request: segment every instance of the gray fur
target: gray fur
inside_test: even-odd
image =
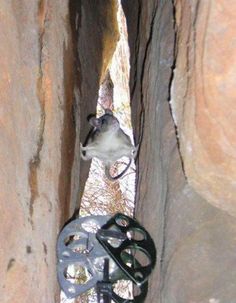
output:
[[[94,117],[90,118],[89,122],[94,128],[88,139],[86,146],[80,145],[81,153],[81,158],[86,161],[91,159],[95,157],[102,161],[105,166],[105,174],[109,180],[116,180],[123,176],[128,169],[132,161],[136,156],[138,147],[133,146],[129,137],[121,128],[118,119],[113,115],[112,110],[106,109],[104,115],[99,118]],[[116,161],[124,156],[129,158],[129,162],[126,168],[118,175],[114,177],[110,175],[110,168]]]

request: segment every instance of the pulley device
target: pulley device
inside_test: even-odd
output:
[[[71,222],[63,228],[59,236],[57,244],[57,251],[58,263],[57,270],[59,283],[67,298],[74,298],[89,290],[95,286],[97,293],[97,302],[109,303],[112,301],[119,303],[139,303],[144,302],[148,289],[148,278],[154,267],[156,262],[156,251],[154,243],[147,231],[135,220],[123,214],[117,214],[113,217],[107,216],[94,216],[82,217]],[[135,294],[131,297],[130,298],[130,294]]]

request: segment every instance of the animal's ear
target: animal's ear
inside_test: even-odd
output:
[[[95,117],[91,117],[89,120],[89,123],[94,127],[99,128],[101,126],[101,122],[100,119],[99,119]]]
[[[107,108],[106,110],[105,108],[105,114],[113,115],[113,114],[112,110],[111,110]]]

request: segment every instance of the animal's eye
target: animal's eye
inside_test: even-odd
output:
[[[106,124],[107,122],[107,120],[106,119],[102,119],[102,124]]]

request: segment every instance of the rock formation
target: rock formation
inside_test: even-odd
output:
[[[0,81],[1,88],[0,93],[1,106],[0,115],[1,126],[0,131],[0,167],[1,171],[0,178],[1,187],[0,192],[1,239],[0,258],[1,277],[0,281],[1,295],[1,302],[58,302],[58,288],[56,280],[56,270],[55,243],[60,224],[68,215],[68,205],[70,198],[70,174],[74,149],[74,138],[75,134],[72,119],[73,83],[74,79],[73,66],[73,57],[69,19],[68,4],[64,1],[32,1],[5,1],[1,2],[0,63],[1,68]]]
[[[77,101],[75,118],[77,122],[77,131],[76,150],[79,151],[79,142],[84,143],[90,127],[87,119],[89,114],[96,114],[96,107],[97,103],[99,86],[105,77],[119,37],[118,27],[116,14],[117,12],[117,4],[115,0],[111,0],[85,1],[87,0],[76,1],[70,0],[70,6],[72,27],[75,31],[74,35],[77,58],[77,82],[76,93]],[[81,197],[86,180],[88,176],[89,163],[83,161],[79,164],[79,157],[75,162],[75,166],[74,179],[78,179],[77,183],[75,187],[80,191],[75,193],[71,207],[71,213],[77,205]]]
[[[95,112],[99,83],[105,72],[118,38],[116,22],[116,1],[95,1],[55,1],[51,0],[25,1],[3,1],[1,5],[0,32],[0,63],[1,67],[0,82],[1,87],[0,94],[1,105],[0,114],[1,127],[0,132],[0,170],[0,209],[1,219],[0,223],[1,237],[0,260],[1,277],[0,282],[1,302],[47,303],[59,302],[59,289],[56,276],[56,262],[55,245],[60,228],[71,215],[78,203],[79,181],[79,143],[80,129],[84,129],[81,137],[87,133],[88,125],[86,119],[87,113]]]
[[[174,71],[171,99],[172,111],[178,131],[181,156],[183,160],[185,173],[189,183],[196,191],[210,203],[236,217],[236,141],[235,82],[236,71],[235,64],[236,59],[234,42],[235,12],[236,4],[225,1],[214,4],[209,1],[196,1],[190,5],[183,1],[176,1],[176,42],[176,65]]]
[[[131,58],[131,72],[130,79],[132,118],[136,140],[142,139],[137,164],[137,190],[135,215],[150,232],[157,246],[157,265],[150,281],[147,303],[236,303],[236,242],[235,141],[235,42],[234,36],[236,3],[226,0],[215,3],[209,0],[188,1],[184,0],[157,0],[143,1],[123,0],[122,4],[127,20]],[[79,163],[79,143],[84,141],[89,128],[87,116],[95,111],[99,85],[104,77],[118,39],[115,0],[100,0],[56,1],[50,0],[24,1],[3,1],[1,5],[0,32],[0,96],[1,100],[0,115],[0,182],[1,246],[0,250],[1,290],[0,298],[3,303],[13,302],[36,303],[59,302],[59,290],[56,278],[56,266],[55,245],[60,228],[79,206],[79,201],[88,173],[89,163]]]
[[[122,1],[127,18],[131,53],[131,103],[136,137],[143,135],[138,162],[138,176],[136,206],[136,215],[150,231],[157,245],[158,253],[158,263],[150,287],[147,302],[177,303],[234,302],[236,297],[234,282],[236,278],[236,257],[234,252],[236,224],[235,216],[236,200],[234,179],[235,175],[234,120],[234,91],[233,87],[235,54],[233,50],[232,35],[234,20],[231,5],[226,1],[214,5],[207,1],[164,1],[138,1],[135,6],[133,1]]]

